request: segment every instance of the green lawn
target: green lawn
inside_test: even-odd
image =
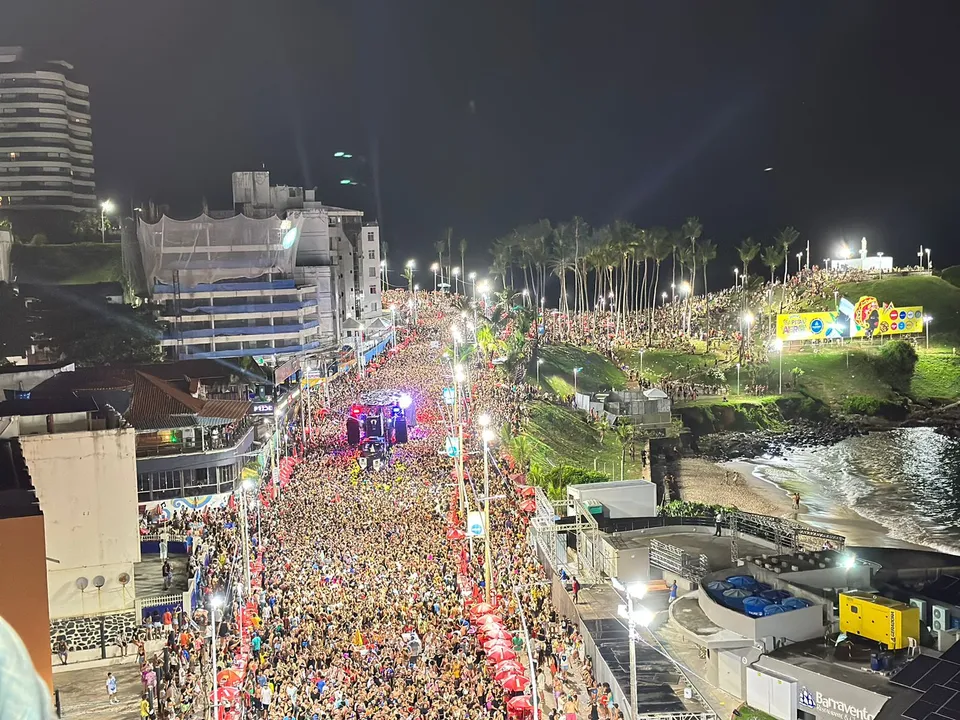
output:
[[[76,243],[65,245],[13,245],[12,259],[18,278],[23,282],[45,284],[80,284],[121,281],[123,276],[120,244]]]
[[[598,353],[566,345],[551,345],[540,347],[539,356],[542,361],[540,367],[540,382],[541,386],[557,394],[564,395],[572,394],[574,389],[573,368],[581,367],[577,379],[577,388],[582,391],[589,392],[622,388],[626,382],[626,376],[619,368]],[[537,374],[536,365],[532,363],[528,368],[528,380],[535,384]]]
[[[525,429],[532,442],[532,461],[545,469],[563,464],[569,464],[593,471],[596,458],[596,470],[610,474],[615,479],[620,480],[621,445],[615,433],[607,430],[601,445],[598,430],[586,422],[585,414],[572,409],[535,400],[530,406],[531,414]],[[625,465],[625,477],[629,479],[642,477],[642,465],[638,444],[637,461],[631,461],[628,450]]]
[[[943,402],[953,402],[960,398],[960,357],[954,351],[953,347],[931,347],[930,352],[920,351],[917,365],[911,385],[911,393],[917,400],[933,400]]]
[[[642,377],[652,381],[657,381],[663,378],[683,379],[706,384],[717,382],[716,369],[716,354],[704,354],[706,350],[698,350],[698,354],[694,355],[668,350],[651,349],[644,352],[642,360]],[[637,370],[641,370],[641,359],[638,351],[622,349],[615,351],[621,362]]]

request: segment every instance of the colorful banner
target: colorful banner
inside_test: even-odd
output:
[[[781,314],[777,315],[777,338],[784,341],[825,340],[840,338],[867,338],[924,332],[923,306],[896,307],[888,303],[880,304],[875,297],[864,296],[855,305],[842,297],[839,311],[830,311]]]

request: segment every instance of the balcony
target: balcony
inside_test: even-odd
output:
[[[196,454],[217,454],[241,448],[244,453],[252,442],[256,421],[252,416],[234,425],[221,427],[214,433],[212,428],[179,428],[157,433],[142,433],[137,435],[136,452],[138,460],[170,456]],[[192,429],[192,435],[183,431]]]

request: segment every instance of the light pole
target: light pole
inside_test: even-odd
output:
[[[748,310],[743,317],[743,321],[746,327],[746,340],[749,345],[750,340],[751,327],[754,320],[754,316]]]
[[[459,281],[460,273],[460,267],[454,267],[451,272],[453,278],[454,288],[454,294],[457,294],[458,290]]]
[[[884,255],[884,253],[882,252],[878,252],[877,255],[879,262],[878,266],[879,276],[882,277],[883,268],[882,259]]]
[[[101,238],[102,244],[105,244],[105,225],[106,215],[113,212],[114,208],[114,204],[111,200],[107,199],[100,203],[101,213]]]
[[[574,379],[574,385],[575,397],[577,393],[577,383],[578,373],[584,368],[580,367],[576,367],[573,369]]]
[[[539,390],[540,384],[540,367],[544,361],[542,358],[538,358],[536,362],[536,372],[537,386]]]
[[[387,261],[384,259],[380,261],[381,285],[381,292],[384,292],[390,288],[388,286]]]
[[[397,304],[391,304],[390,308],[392,320],[392,347],[395,348],[397,344],[396,314],[397,308]]]
[[[476,272],[470,272],[467,278],[471,281],[472,294],[472,298],[475,302],[476,298]]]
[[[645,349],[640,349],[639,351],[640,365],[640,377],[642,381],[644,371],[643,366],[643,358],[645,351]]]
[[[782,339],[777,339],[774,344],[774,348],[775,347],[779,354],[779,371],[778,394],[782,395],[782,365],[784,344]]]
[[[737,379],[737,394],[739,397],[740,393],[740,373],[741,365],[738,361],[738,363],[736,363]]]
[[[739,289],[739,268],[734,267],[735,281],[735,289]]]
[[[488,460],[489,444],[495,437],[493,430],[489,427],[491,420],[490,416],[484,413],[477,418],[482,429],[481,434],[483,445],[484,491],[484,571],[485,575],[484,598],[487,603],[491,603],[491,597],[493,597],[493,581],[491,543],[489,468]]]
[[[430,268],[433,273],[434,279],[434,292],[437,293],[437,286],[438,276],[437,276],[439,269],[439,263],[433,263]]]
[[[645,596],[647,588],[643,583],[637,582],[630,583],[625,586],[618,578],[613,578],[611,582],[615,590],[626,596],[627,605],[618,607],[618,614],[627,620],[629,641],[630,708],[629,719],[635,720],[638,716],[637,678],[636,649],[635,645],[637,637],[637,625],[648,626],[652,620],[652,613],[645,608],[634,609],[634,600],[640,600]]]
[[[802,252],[798,252],[796,256],[798,260],[798,275],[802,270],[802,262],[803,254]]]
[[[666,299],[667,301],[668,294],[664,291],[661,296],[662,300],[662,306],[666,304]]]
[[[933,319],[932,316],[926,315],[923,318],[925,333],[925,346],[928,351],[929,349],[929,326]]]
[[[248,599],[251,595],[250,550],[248,521],[248,508],[246,496],[250,492],[255,488],[256,484],[254,480],[248,478],[241,483],[241,500],[243,513],[242,526],[243,557],[244,569],[245,593],[243,598]]]
[[[358,370],[358,376],[363,377],[363,359],[362,348],[364,337],[364,324],[358,321],[358,333],[355,345],[356,347],[357,366]]]
[[[223,605],[223,598],[215,595],[211,600],[212,617],[211,630],[211,653],[213,700],[213,720],[219,720],[218,708],[219,704],[217,693],[217,649],[216,645],[217,639],[217,618],[218,612]]]
[[[930,258],[931,250],[928,246],[924,251],[926,255],[926,269],[929,271],[931,268]]]

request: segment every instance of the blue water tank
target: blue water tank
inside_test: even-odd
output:
[[[716,580],[707,583],[706,588],[709,595],[715,598],[720,598],[724,591],[731,589],[733,587],[729,582]]]
[[[746,575],[739,575],[728,577],[727,580],[733,587],[740,588],[746,588],[753,591],[757,588],[758,583],[752,576]]]
[[[790,610],[808,607],[812,604],[810,601],[796,597],[789,597],[782,600],[780,604],[784,606],[784,608]]]
[[[763,608],[763,615],[766,616],[783,613],[788,611],[788,609],[782,605],[777,603],[771,603]]]
[[[763,616],[765,608],[771,604],[770,600],[757,596],[743,598],[742,604],[744,613],[750,617],[754,617],[754,618]]]
[[[723,604],[730,608],[738,611],[743,610],[743,604],[744,600],[753,597],[752,592],[746,589],[734,587],[723,592],[721,600]]]
[[[772,587],[770,584],[762,582],[758,582],[756,587],[756,591],[760,593],[771,589]]]
[[[791,597],[791,594],[787,591],[775,589],[770,589],[760,593],[760,596],[774,603],[778,603],[785,599]]]

